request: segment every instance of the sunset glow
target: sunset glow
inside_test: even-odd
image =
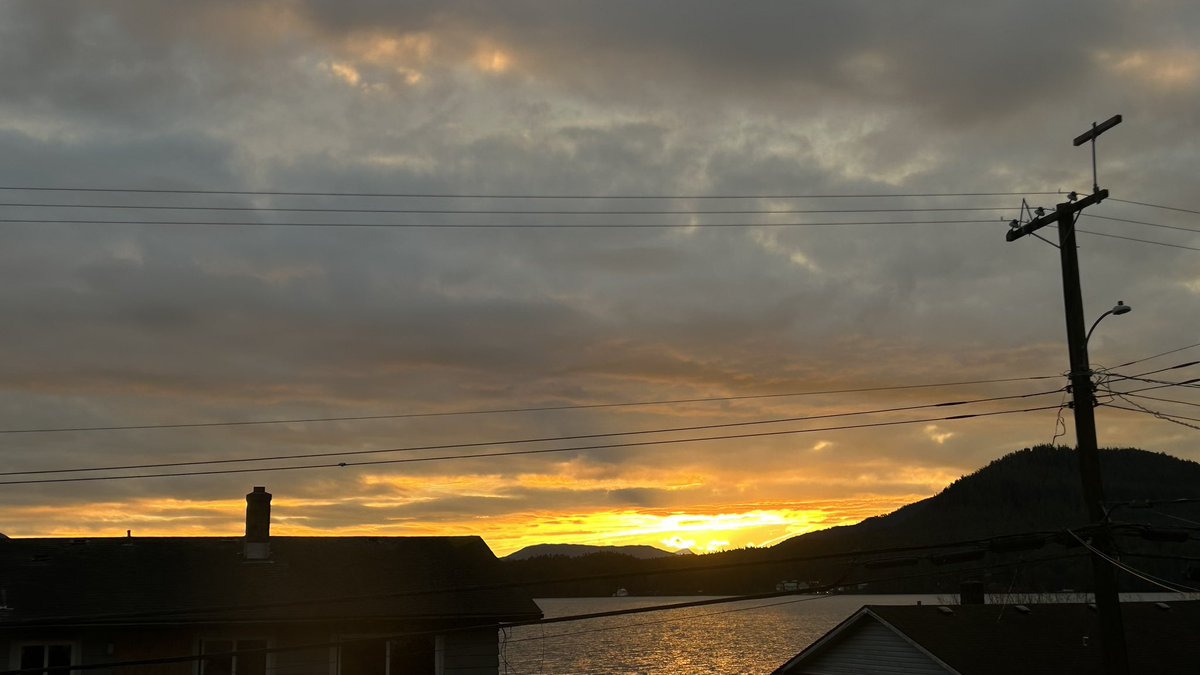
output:
[[[689,549],[696,553],[771,545],[791,536],[835,526],[853,524],[869,516],[885,513],[926,495],[909,495],[889,498],[871,498],[799,504],[742,505],[743,512],[690,512],[621,510],[584,513],[514,513],[506,516],[442,520],[435,526],[406,519],[390,521],[386,511],[401,502],[351,498],[340,500],[303,500],[276,498],[273,504],[273,534],[280,536],[394,536],[398,535],[477,534],[483,536],[496,554],[502,556],[535,543],[581,543],[597,545],[651,545],[668,550]],[[36,519],[45,529],[7,532],[16,536],[123,536],[128,529],[135,536],[241,536],[245,500],[204,501],[158,500],[129,503],[93,503],[81,509],[42,506],[12,511],[14,519]],[[321,517],[322,510],[356,506],[377,511],[380,525],[328,527]],[[459,494],[477,494],[470,481],[442,483],[433,490],[449,490]]]

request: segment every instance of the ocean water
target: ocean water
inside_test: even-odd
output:
[[[866,604],[945,604],[955,599],[944,595],[802,595],[620,616],[509,629],[502,632],[500,672],[513,675],[696,673],[746,674],[769,673]],[[547,618],[695,601],[704,598],[688,597],[633,597],[550,599],[536,600]],[[1091,600],[1083,594],[1040,595],[1026,598],[1019,595],[1008,598],[1008,602],[1078,602]],[[1146,601],[1198,599],[1197,594],[1122,594],[1122,601]],[[999,596],[988,596],[988,603],[1004,602]]]
[[[754,674],[771,672],[865,604],[892,604],[939,603],[936,595],[813,595],[776,598],[509,629],[501,638],[501,673],[512,675],[694,673]],[[668,597],[559,598],[536,600],[547,618],[695,601],[703,597]]]

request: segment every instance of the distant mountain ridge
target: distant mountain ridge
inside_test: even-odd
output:
[[[574,558],[595,554],[613,554],[629,556],[638,559],[651,559],[691,554],[690,551],[675,553],[647,545],[603,546],[597,545],[566,544],[536,544],[521,549],[501,559],[515,561],[547,556],[560,556]]]
[[[749,548],[705,555],[677,556],[645,546],[659,553],[650,559],[619,555],[595,555],[584,546],[572,557],[550,554],[504,559],[512,579],[529,583],[542,598],[612,594],[615,575],[626,575],[618,585],[637,595],[769,593],[781,580],[796,579],[848,584],[871,592],[952,593],[963,578],[981,578],[989,590],[1053,591],[1064,588],[1086,588],[1091,578],[1087,556],[1066,530],[1089,525],[1083,502],[1077,455],[1071,448],[1040,446],[1011,453],[953,482],[936,495],[858,523],[804,534],[764,549]],[[1100,454],[1106,501],[1111,507],[1111,520],[1120,527],[1118,546],[1144,572],[1190,586],[1191,560],[1200,560],[1200,543],[1194,535],[1178,544],[1154,542],[1154,531],[1179,530],[1183,522],[1200,522],[1200,463],[1142,449],[1103,449]],[[881,562],[874,569],[887,568],[888,561],[870,552],[897,547],[918,547],[983,540],[983,545],[959,545],[978,552],[971,563],[933,562],[920,550],[909,561],[908,575],[877,573],[864,566],[867,561]],[[1037,551],[1003,552],[1003,546],[990,547],[987,540],[1043,532]],[[1127,576],[1121,580],[1125,590],[1153,590]],[[1157,501],[1155,508],[1137,508],[1134,502]],[[567,581],[591,575],[598,581]],[[1048,557],[1034,565],[1032,558]]]

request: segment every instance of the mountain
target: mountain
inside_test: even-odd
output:
[[[668,557],[678,554],[646,545],[608,546],[568,544],[536,544],[521,549],[502,558],[506,560],[516,561],[545,556],[559,556],[574,558],[595,554],[615,554],[627,556],[638,559],[648,559]]]
[[[592,554],[577,558],[545,557],[510,560],[506,565],[513,579],[535,583],[534,594],[558,596],[610,594],[615,586],[627,587],[632,594],[751,593],[772,591],[778,581],[794,579],[852,586],[875,592],[954,592],[964,578],[981,578],[990,590],[1044,591],[1086,587],[1091,563],[1079,543],[1065,531],[1087,526],[1076,452],[1068,448],[1041,446],[1011,453],[950,484],[936,495],[858,524],[801,535],[765,549],[745,549],[714,554],[637,559],[627,556]],[[1200,524],[1200,464],[1159,453],[1127,448],[1101,450],[1100,459],[1107,504],[1184,499],[1196,501],[1137,508],[1124,504],[1110,510],[1123,557],[1140,570],[1187,585],[1188,563],[1183,558],[1200,556],[1195,534],[1186,542],[1168,543],[1152,539],[1189,534],[1183,527]],[[881,549],[976,541],[987,541],[930,551],[875,553]],[[1122,581],[1126,590],[1152,590],[1126,576]],[[551,582],[585,576],[602,578],[580,582]],[[936,553],[961,553],[961,558],[936,558]],[[1029,533],[1048,533],[1034,537],[1017,537]]]
[[[1063,529],[1087,524],[1077,457],[1073,448],[1041,446],[1011,453],[954,482],[933,497],[910,504],[886,515],[869,518],[856,525],[834,528],[789,539],[773,547],[785,551],[815,540],[840,541],[858,548],[877,548],[893,545],[917,545],[976,538],[994,537],[1033,531]],[[1099,453],[1107,503],[1200,497],[1200,463],[1137,449],[1104,449]],[[1135,515],[1149,524],[1166,525],[1173,519],[1156,512],[1134,513],[1128,508],[1117,508],[1112,518]]]

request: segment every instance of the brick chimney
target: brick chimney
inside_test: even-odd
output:
[[[246,524],[243,556],[245,560],[268,560],[270,556],[269,532],[270,528],[270,504],[273,496],[262,486],[255,486],[252,492],[246,495]]]

